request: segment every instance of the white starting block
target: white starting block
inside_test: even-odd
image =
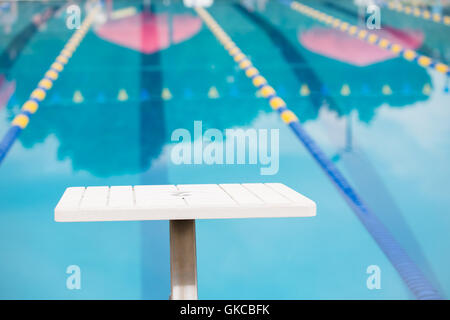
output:
[[[67,188],[55,209],[55,222],[120,221],[163,220],[170,220],[170,252],[171,274],[171,299],[197,299],[196,243],[195,228],[195,219],[265,218],[286,217],[310,217],[316,215],[316,206],[313,201],[280,183],[218,184],[125,186],[101,187],[77,187]]]

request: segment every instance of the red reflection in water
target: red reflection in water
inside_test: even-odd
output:
[[[96,29],[97,35],[102,38],[113,43],[147,54],[153,53],[167,48],[171,45],[186,41],[199,32],[203,23],[200,18],[187,14],[176,14],[170,15],[166,13],[160,14],[154,14],[147,12],[143,12],[132,16],[117,20],[109,21]]]
[[[344,62],[354,65],[361,66],[365,66],[390,59],[394,58],[398,55],[387,50],[368,43],[355,37],[335,29],[323,28],[316,27],[304,32],[298,32],[298,38],[300,43],[313,52]],[[382,28],[384,29],[370,31],[381,37],[385,38],[393,43],[397,43],[408,49],[415,49],[421,46],[425,37],[421,31],[409,30],[401,30],[390,28]]]

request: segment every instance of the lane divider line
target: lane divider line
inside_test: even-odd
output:
[[[100,7],[101,6],[95,6],[89,13],[77,31],[73,34],[57,57],[31,94],[29,99],[22,105],[20,113],[14,117],[8,130],[0,142],[0,165],[10,149],[22,131],[28,126],[31,115],[37,112],[39,105],[46,97],[48,91],[52,88],[54,83],[57,79],[85,36],[91,25]]]
[[[417,7],[401,4],[403,3],[392,1],[387,2],[387,8],[391,10],[414,16],[420,18],[438,23],[441,23],[445,25],[450,26],[450,16],[444,15],[437,13],[433,13],[428,10]]]
[[[200,17],[238,65],[251,80],[256,89],[267,99],[272,109],[278,112],[283,122],[288,125],[343,195],[357,216],[398,272],[408,287],[418,299],[441,299],[441,296],[399,244],[380,220],[372,213],[331,160],[325,154],[303,128],[294,112],[288,109],[284,100],[278,96],[274,89],[260,73],[250,60],[239,48],[208,12],[203,8],[198,7],[194,9]]]
[[[433,69],[450,77],[450,67],[447,65],[438,61],[434,60],[428,56],[422,55],[411,49],[405,49],[402,45],[392,42],[385,38],[381,37],[374,33],[356,26],[348,23],[325,13],[302,4],[296,1],[286,0],[279,0],[284,4],[296,11],[345,33],[379,47],[397,54],[410,62],[414,62],[423,67]]]

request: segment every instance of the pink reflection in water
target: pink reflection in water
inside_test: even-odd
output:
[[[14,80],[8,82],[5,77],[4,75],[0,75],[0,109],[1,109],[7,105],[16,88],[16,83]]]
[[[314,52],[322,55],[331,58],[357,66],[365,66],[390,59],[394,58],[398,55],[376,45],[368,44],[365,40],[361,40],[338,30],[320,27],[316,27],[304,32],[299,31],[298,36],[299,42],[305,47]],[[422,45],[424,38],[422,31],[410,30],[401,30],[390,28],[383,28],[383,29],[371,31],[381,37],[387,39],[393,43],[397,43],[408,49],[416,49]]]
[[[149,54],[168,48],[172,44],[177,44],[189,39],[199,32],[202,26],[202,22],[200,18],[187,14],[178,14],[170,15],[166,13],[160,14],[153,14],[148,12],[144,12],[118,20],[109,21],[95,30],[99,37],[113,43],[144,53]]]

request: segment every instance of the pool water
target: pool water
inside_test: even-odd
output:
[[[197,240],[199,299],[413,299],[402,279],[338,191],[304,147],[264,99],[255,94],[255,88],[192,9],[183,6],[182,1],[152,1],[152,6],[143,8],[139,1],[112,1],[114,10],[134,7],[136,14],[97,24],[88,33],[31,121],[0,166],[0,299],[168,299],[170,288],[169,261],[169,226],[167,221],[91,223],[55,223],[52,211],[67,186],[159,184],[281,182],[316,201],[317,217],[296,219],[197,220]],[[208,10],[294,111],[306,129],[445,298],[450,294],[450,240],[447,233],[450,227],[450,172],[448,165],[450,158],[450,99],[445,76],[395,56],[363,66],[325,54],[337,49],[321,47],[319,54],[301,40],[307,31],[324,29],[324,25],[291,9],[277,1],[216,1]],[[24,32],[33,17],[59,2],[18,2],[18,17],[9,34],[0,29],[0,71],[4,78],[3,86],[9,92],[0,108],[0,136],[6,132],[11,121],[73,32],[66,27],[64,7],[51,13],[50,19],[35,30]],[[261,175],[258,165],[175,165],[171,159],[171,133],[179,127],[192,131],[195,120],[201,120],[204,128],[279,129],[279,172],[274,175]],[[448,64],[450,57],[449,27],[382,9],[382,27],[420,32],[418,51]],[[357,9],[350,0],[334,5],[324,1],[305,1],[307,5],[357,25]],[[81,268],[81,290],[68,290],[66,268],[74,264]],[[381,269],[381,289],[368,290],[366,269],[373,264]],[[352,55],[364,54],[364,47]]]

